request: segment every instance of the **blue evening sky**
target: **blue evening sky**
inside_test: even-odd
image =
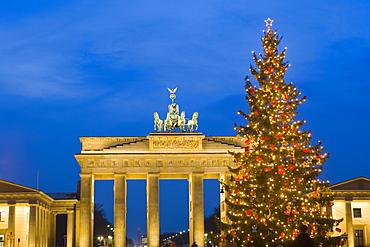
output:
[[[309,1],[299,0],[221,1],[217,0],[157,1],[139,0],[135,1],[121,0],[1,0],[0,5],[0,178],[5,180],[36,188],[36,170],[40,171],[39,189],[46,192],[74,192],[79,178],[79,167],[73,156],[80,151],[79,136],[145,136],[153,130],[153,112],[157,111],[163,119],[170,101],[167,87],[178,88],[176,101],[188,116],[195,111],[199,111],[199,131],[206,135],[235,135],[233,123],[246,124],[245,120],[236,114],[239,109],[247,111],[248,105],[244,99],[243,78],[249,74],[249,64],[253,62],[250,51],[261,52],[261,35],[268,17],[274,20],[273,26],[283,36],[282,47],[288,47],[287,60],[292,64],[286,75],[287,82],[293,82],[308,100],[298,108],[298,119],[307,119],[306,129],[312,130],[313,140],[323,140],[323,145],[331,155],[320,178],[335,183],[361,176],[370,177],[369,170],[370,83],[368,76],[370,69],[370,23],[369,18],[370,2],[366,0],[313,0]],[[181,231],[187,229],[187,181],[161,181],[161,232]],[[130,181],[128,191],[128,236],[135,241],[138,227],[145,234],[145,181]],[[96,184],[96,201],[104,204],[109,218],[112,220],[113,182],[99,180]],[[206,181],[206,215],[211,214],[218,201],[217,181]]]

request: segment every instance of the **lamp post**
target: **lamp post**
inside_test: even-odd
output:
[[[101,243],[104,238],[103,236],[98,236],[97,238],[99,242],[99,246],[101,246]]]

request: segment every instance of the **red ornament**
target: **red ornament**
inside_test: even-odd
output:
[[[295,169],[295,166],[292,164],[290,164],[288,168],[291,172],[292,171]]]
[[[282,113],[281,116],[285,116],[284,117],[288,115],[286,113]]]
[[[310,149],[306,148],[303,150],[303,151],[307,153],[310,152]]]
[[[290,215],[291,213],[291,211],[289,210],[285,210],[284,213],[286,215]]]
[[[258,156],[257,158],[256,156],[256,161],[260,161],[259,162],[263,160],[262,158]]]
[[[271,105],[275,105],[276,104],[276,100],[275,99],[271,99],[270,103]]]
[[[264,172],[268,172],[272,169],[270,167],[266,167],[265,169],[264,167]]]
[[[316,160],[320,160],[321,156],[321,155],[318,154],[314,154],[315,157],[313,158]]]
[[[330,202],[328,206],[332,207],[333,205],[334,207],[334,203],[332,202]]]
[[[283,231],[280,235],[281,238],[285,238],[285,233]]]
[[[246,213],[247,216],[252,216],[253,213],[251,209],[248,209]]]
[[[240,178],[236,178],[235,181],[240,181]]]
[[[275,150],[276,148],[277,147],[273,144],[269,144],[271,150]]]
[[[255,94],[255,90],[251,89],[250,92],[251,94]]]
[[[245,179],[249,178],[251,176],[247,174],[244,174],[243,177]]]
[[[252,237],[253,236],[246,236],[245,239],[246,237],[247,241],[250,241]]]
[[[278,85],[276,84],[274,85],[273,86],[273,90],[278,90]]]
[[[234,189],[234,193],[239,193],[241,191],[238,189]]]
[[[265,136],[267,137],[263,137],[262,140],[266,141],[269,140],[269,137]]]
[[[286,125],[284,125],[281,127],[285,130],[287,130],[289,127]]]
[[[297,179],[298,183],[302,183],[303,179],[304,178],[299,178]]]
[[[251,143],[251,141],[250,140],[246,140],[245,143],[246,145],[250,145]]]
[[[284,94],[283,97],[284,100],[288,100],[288,95],[286,94]]]
[[[278,174],[280,174],[281,175],[285,173],[284,171],[284,167],[285,166],[281,165],[279,166],[278,167]]]
[[[283,135],[281,134],[276,134],[276,138],[279,138],[277,139],[282,138],[283,138]]]
[[[301,209],[301,211],[304,211],[302,212],[306,211],[306,206],[302,206]]]
[[[254,216],[257,221],[259,218],[258,214],[255,214]]]
[[[274,68],[270,66],[266,69],[267,74],[268,73],[270,73],[274,71]]]
[[[292,233],[293,237],[297,237],[299,232],[295,230],[294,232],[293,230],[293,235]]]
[[[232,231],[231,233],[232,235],[236,235],[236,231]]]
[[[274,199],[271,199],[267,202],[271,205],[274,203]]]
[[[250,150],[250,146],[246,146],[248,147],[245,147],[245,152],[249,152]]]
[[[291,218],[287,218],[287,223],[292,223],[293,219]]]
[[[314,191],[312,196],[315,198],[318,198],[319,196],[319,195],[318,191]]]
[[[341,231],[341,229],[339,228],[335,228],[336,231],[340,233]]]
[[[251,190],[250,193],[250,195],[254,195],[254,190]]]
[[[267,53],[274,53],[275,50],[271,49],[273,50],[267,50]]]
[[[255,110],[253,114],[255,115],[253,116],[258,116],[259,114],[258,110],[257,110],[256,111]]]
[[[294,209],[292,210],[292,214],[297,214],[298,212],[298,210]]]

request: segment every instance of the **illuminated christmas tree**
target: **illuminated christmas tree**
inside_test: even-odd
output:
[[[269,18],[266,22],[267,29],[262,38],[263,54],[256,55],[253,51],[253,57],[256,67],[250,66],[250,72],[259,85],[254,87],[247,76],[245,87],[247,100],[250,107],[249,113],[239,112],[248,121],[248,125],[235,127],[239,135],[246,137],[246,148],[244,153],[233,153],[236,162],[229,168],[231,173],[230,181],[223,183],[226,196],[228,222],[219,222],[219,226],[224,234],[229,233],[233,235],[239,246],[289,246],[294,239],[299,233],[299,227],[303,224],[308,225],[311,236],[315,238],[316,245],[330,246],[339,244],[343,236],[338,236],[340,229],[336,228],[340,221],[331,218],[329,209],[332,205],[333,195],[328,188],[329,182],[322,181],[317,178],[328,155],[319,142],[313,146],[310,132],[301,129],[305,121],[295,119],[297,113],[296,108],[306,100],[292,83],[286,83],[283,79],[289,65],[285,60],[286,48],[279,53],[278,46],[281,41],[276,30],[271,30],[272,22]],[[337,231],[334,238],[335,228]]]

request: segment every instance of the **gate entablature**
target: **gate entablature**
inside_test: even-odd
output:
[[[147,173],[157,172],[162,177],[168,177],[169,173],[173,179],[177,175],[182,178],[187,174],[194,172],[203,172],[207,178],[218,178],[218,174],[228,172],[228,167],[233,158],[228,151],[244,151],[245,146],[244,142],[245,138],[228,136],[220,137],[213,136],[207,137],[201,133],[151,133],[145,137],[81,137],[82,147],[81,153],[75,155],[81,169],[81,174],[92,174],[96,175],[96,179],[113,179],[115,173],[125,173],[128,179],[141,177],[145,179]]]

